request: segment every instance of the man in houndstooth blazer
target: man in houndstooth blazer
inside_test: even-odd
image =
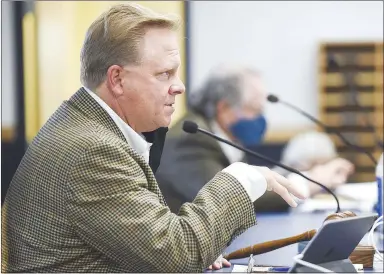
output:
[[[41,129],[30,145],[14,177],[6,197],[3,213],[4,228],[2,246],[3,270],[10,272],[201,272],[216,260],[233,238],[256,223],[252,202],[263,194],[266,189],[278,192],[291,205],[295,205],[289,192],[300,196],[287,181],[265,168],[252,167],[241,163],[234,164],[217,174],[199,193],[193,202],[183,205],[177,215],[171,212],[165,203],[149,163],[149,152],[151,144],[146,142],[141,133],[155,130],[169,125],[176,95],[184,93],[184,87],[178,76],[180,61],[177,44],[176,21],[133,4],[115,6],[99,17],[89,28],[81,53],[81,78],[84,86],[60,106]]]

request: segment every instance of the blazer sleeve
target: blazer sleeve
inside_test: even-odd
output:
[[[142,169],[130,154],[127,148],[103,142],[97,142],[80,156],[72,170],[67,182],[67,207],[68,217],[76,233],[88,244],[115,262],[124,270],[143,272],[201,272],[217,258],[234,236],[238,235],[256,223],[253,206],[246,192],[237,180],[229,174],[219,172],[198,194],[193,203],[184,205],[177,216],[161,203],[158,194],[152,191],[156,182],[148,181]]]

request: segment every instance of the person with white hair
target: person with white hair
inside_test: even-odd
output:
[[[332,140],[326,133],[315,131],[305,131],[307,132],[300,133],[294,136],[287,144],[284,149],[282,153],[281,161],[285,164],[294,168],[301,170],[308,170],[317,164],[322,164],[332,159],[337,157],[337,152],[334,144]]]
[[[301,171],[312,177],[314,177],[322,184],[330,188],[334,188],[346,182],[349,175],[353,172],[354,168],[353,164],[348,160],[338,157],[338,154],[335,145],[330,137],[325,133],[312,130],[297,134],[292,138],[291,138],[283,150],[281,158],[281,162],[286,165]],[[317,185],[309,183],[308,188],[304,188],[307,196],[312,196],[320,191],[322,189]],[[284,170],[278,167],[277,166],[274,170],[296,181],[302,181],[306,183],[304,179],[295,174],[289,174]]]
[[[251,67],[230,64],[225,65],[221,64],[213,69],[201,88],[191,93],[189,102],[191,109],[189,113],[168,131],[159,167],[155,175],[166,200],[172,211],[177,213],[183,203],[193,201],[197,195],[207,182],[213,178],[216,172],[238,161],[249,162],[243,152],[231,146],[215,140],[202,134],[193,135],[182,132],[182,125],[185,120],[190,120],[195,122],[202,128],[212,132],[223,138],[249,148],[253,148],[262,143],[264,135],[267,129],[267,121],[264,115],[267,94],[260,73]],[[352,170],[351,165],[348,161],[339,159],[324,165],[323,159],[331,159],[337,156],[331,140],[308,134],[304,142],[299,135],[298,140],[300,147],[297,152],[296,140],[290,143],[285,153],[288,164],[306,172],[308,176],[331,187],[345,181]],[[259,212],[264,211],[285,211],[289,209],[284,201],[276,193],[268,192],[254,202],[255,210]],[[298,186],[307,197],[317,193],[318,187],[294,174],[288,174],[277,168],[273,170],[285,176],[294,184]],[[319,164],[309,170],[305,165],[309,163]],[[346,170],[341,177],[339,175],[339,169]],[[307,160],[311,156],[317,161]],[[297,165],[301,159],[304,165]],[[320,152],[314,149],[322,148]]]

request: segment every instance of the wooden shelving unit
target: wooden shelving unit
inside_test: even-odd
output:
[[[374,131],[379,139],[383,141],[383,57],[384,49],[383,42],[368,42],[364,43],[325,43],[320,45],[319,64],[319,84],[320,120],[329,126],[329,133],[333,130],[339,130],[349,142],[360,146],[371,152],[377,160],[382,151],[376,144]],[[341,156],[350,160],[356,165],[356,171],[350,181],[354,182],[375,181],[375,166],[366,155],[360,153],[355,150],[344,145],[336,135],[331,134]],[[356,105],[356,97],[358,102]]]

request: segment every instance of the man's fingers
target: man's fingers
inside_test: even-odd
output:
[[[230,267],[231,265],[231,263],[225,259],[224,259],[222,255],[220,255],[218,259],[211,265],[208,268],[208,270],[218,270],[222,268],[223,266],[226,267]]]
[[[231,265],[231,263],[227,260],[223,258],[222,261],[223,266],[226,267],[230,267]]]
[[[354,168],[354,167],[353,163],[352,163],[346,159],[342,158],[338,158],[334,160],[329,162],[328,165],[329,165],[335,169],[338,170],[343,170],[347,172],[353,172]]]
[[[213,269],[217,270],[222,268],[221,263],[215,262],[213,265]]]
[[[297,204],[286,188],[278,183],[277,181],[273,181],[275,182],[270,182],[274,184],[273,188],[274,192],[275,192],[279,195],[292,207],[297,207]]]
[[[305,193],[302,192],[299,187],[293,184],[287,179],[283,176],[266,168],[260,167],[255,167],[261,171],[267,182],[267,190],[276,192],[279,195],[292,207],[297,207],[297,204],[293,198],[290,193],[301,199],[305,199],[306,197]]]
[[[349,175],[353,173],[354,171],[354,165],[352,164],[345,164],[347,165],[343,166],[342,170],[346,172],[347,175]]]
[[[304,192],[295,184],[294,184],[286,178],[283,176],[277,173],[274,173],[276,181],[281,185],[285,187],[289,193],[291,193],[295,196],[300,199],[305,199],[307,198]]]

